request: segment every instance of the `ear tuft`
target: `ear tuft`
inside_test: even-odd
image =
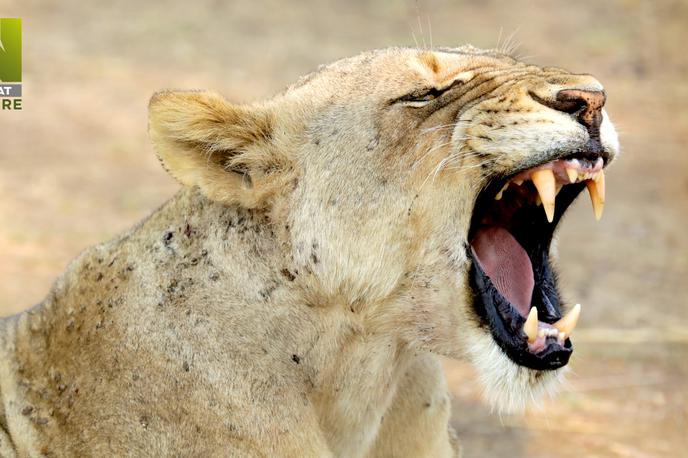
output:
[[[199,186],[206,196],[212,199],[228,203],[239,203],[248,207],[260,206],[286,181],[291,164],[284,152],[278,151],[273,142],[275,118],[273,111],[264,106],[233,105],[216,93],[205,91],[164,91],[153,95],[149,105],[149,129],[151,137],[163,166],[174,177],[186,186]]]

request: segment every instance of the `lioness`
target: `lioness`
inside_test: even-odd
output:
[[[90,248],[73,261],[41,305],[0,323],[0,456],[89,456],[432,457],[457,456],[459,448],[449,425],[450,400],[437,354],[471,360],[480,375],[488,399],[500,409],[515,410],[554,387],[572,352],[570,335],[580,310],[577,305],[565,317],[551,263],[552,236],[567,207],[587,186],[598,219],[604,205],[604,171],[619,150],[616,133],[603,108],[606,93],[594,77],[525,64],[499,52],[465,47],[429,50],[395,48],[369,52],[322,67],[267,102],[236,106],[213,92],[160,92],[151,99],[149,131],[163,167],[184,185],[177,195],[133,229],[112,241]]]

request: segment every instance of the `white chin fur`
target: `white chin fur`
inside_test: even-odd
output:
[[[489,334],[476,330],[471,337],[467,350],[468,355],[478,374],[486,399],[494,410],[505,413],[515,413],[523,411],[527,406],[534,406],[539,407],[544,396],[552,396],[557,392],[567,371],[566,367],[550,371],[537,371],[516,364],[507,357]]]

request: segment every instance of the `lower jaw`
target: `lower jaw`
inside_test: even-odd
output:
[[[522,366],[537,370],[554,370],[565,366],[568,362],[573,350],[573,346],[570,340],[566,339],[562,345],[553,338],[548,338],[545,346],[541,351],[534,353],[530,350],[525,336],[520,332],[525,322],[525,317],[521,316],[499,293],[491,283],[488,276],[483,272],[476,258],[469,248],[472,264],[469,276],[473,293],[473,302],[474,308],[481,321],[488,329],[496,343],[513,362]]]

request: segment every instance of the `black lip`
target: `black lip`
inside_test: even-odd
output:
[[[520,365],[538,370],[551,370],[559,368],[567,364],[573,349],[570,339],[566,339],[563,346],[553,338],[547,338],[545,349],[535,355],[528,350],[527,338],[522,330],[525,319],[500,293],[480,266],[469,244],[466,248],[472,264],[469,276],[473,294],[473,307],[481,321],[490,331],[495,341],[511,360]],[[565,211],[585,187],[585,183],[575,183],[563,187],[556,198],[556,209],[553,222],[548,222],[541,206],[527,205],[518,210],[514,216],[520,223],[512,228],[512,234],[527,252],[533,266],[535,284],[531,305],[537,307],[540,321],[551,324],[562,317],[560,297],[556,284],[556,278],[549,261],[549,251],[554,232]],[[479,195],[476,203],[468,239],[473,240],[474,233],[482,216],[479,210],[492,201],[497,193],[509,179],[505,178],[492,181]]]
[[[470,248],[469,250],[472,261],[470,277],[473,294],[473,306],[481,320],[490,330],[495,341],[506,354],[511,359],[516,363],[536,370],[551,370],[559,368],[567,364],[573,349],[570,339],[567,339],[562,347],[554,338],[548,338],[546,346],[542,352],[534,354],[528,350],[527,338],[522,330],[525,320],[497,290],[484,272],[475,258]]]

